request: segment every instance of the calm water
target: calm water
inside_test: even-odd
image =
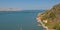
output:
[[[28,12],[24,13],[26,12],[18,12],[20,13],[15,13],[11,14],[13,13],[8,14],[4,14],[0,15],[0,30],[20,30],[22,27],[22,30],[43,30],[43,28],[38,26],[37,25],[36,19],[37,13],[32,13],[34,12],[29,13],[31,12],[27,13]]]

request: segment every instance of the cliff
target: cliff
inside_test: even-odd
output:
[[[37,18],[41,19],[40,20],[44,25],[48,27],[48,29],[51,29],[60,30],[60,3],[56,5],[51,8],[52,9],[47,10],[44,12],[40,14],[38,14]],[[38,19],[36,20],[39,21]],[[40,23],[41,22],[39,22],[39,23]]]

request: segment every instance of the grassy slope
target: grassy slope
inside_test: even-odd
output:
[[[41,19],[43,20],[47,20],[49,22],[44,25],[48,26],[49,28],[53,28],[59,30],[60,30],[60,4],[56,4],[58,5],[52,6],[54,7],[49,10],[46,10],[46,11],[40,14]]]

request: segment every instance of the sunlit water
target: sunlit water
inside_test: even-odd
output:
[[[30,13],[26,12],[27,13],[23,12],[18,12],[20,13],[15,13],[5,14],[5,13],[1,15],[0,16],[0,30],[21,30],[22,27],[22,30],[43,30],[43,28],[36,25],[38,24],[36,20],[36,17],[38,13],[28,12]]]

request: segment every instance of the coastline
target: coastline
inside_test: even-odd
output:
[[[48,30],[48,27],[44,25],[42,21],[38,18],[37,17],[37,22],[41,23],[41,26],[47,30]]]
[[[49,28],[47,25],[46,27],[44,23],[48,23],[48,22],[45,18],[45,20],[42,19],[40,13],[39,13],[36,19],[39,24],[40,22],[41,26],[45,29],[43,30],[57,30],[55,29]],[[42,16],[43,16],[43,15],[42,14]]]

